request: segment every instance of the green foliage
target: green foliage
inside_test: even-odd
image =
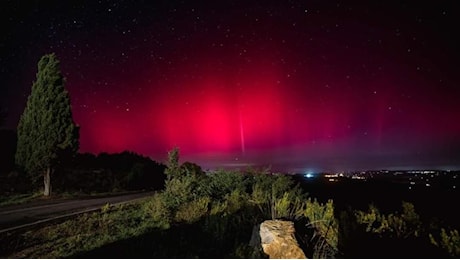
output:
[[[164,193],[167,205],[172,209],[176,209],[181,206],[181,205],[190,201],[197,197],[195,193],[196,189],[197,183],[195,176],[183,176],[181,177],[173,178],[166,181],[166,185]]]
[[[245,176],[238,172],[227,171],[223,170],[220,170],[208,176],[208,182],[204,183],[206,194],[211,197],[215,200],[219,200],[220,201],[224,200],[226,195],[227,195],[233,191],[237,190],[242,192],[246,191],[247,180]]]
[[[210,202],[210,198],[208,197],[201,197],[181,205],[178,209],[175,215],[175,221],[179,222],[192,223],[197,221],[207,214],[208,210],[208,206]]]
[[[151,221],[147,218],[143,209],[146,207],[142,201],[137,203],[118,206],[111,206],[108,204],[102,207],[100,212],[86,213],[60,223],[39,227],[33,231],[18,233],[20,234],[10,233],[0,242],[10,241],[11,248],[4,248],[2,253],[8,255],[9,258],[65,258],[83,252],[88,251],[109,243],[138,236],[158,227],[158,223]]]
[[[385,214],[380,213],[376,207],[371,205],[367,211],[355,211],[356,222],[358,226],[354,228],[354,233],[362,233],[358,238],[364,238],[375,243],[382,243],[382,241],[393,242],[392,247],[400,246],[404,248],[412,247],[406,250],[413,250],[412,255],[430,253],[436,256],[441,254],[441,258],[444,258],[443,252],[447,256],[460,257],[460,238],[457,229],[448,229],[442,228],[437,224],[424,224],[419,216],[416,212],[413,204],[402,201],[402,211],[393,213]],[[359,240],[354,243],[357,249],[361,246]],[[422,252],[417,251],[420,246],[425,247]],[[371,247],[376,245],[369,244]],[[350,239],[348,237],[342,240]]]
[[[247,194],[245,193],[244,178],[241,174],[231,173],[223,171],[209,176],[204,175],[200,168],[193,164],[189,163],[184,163],[179,170],[181,175],[173,174],[166,182],[166,186],[162,196],[164,203],[168,209],[171,215],[171,219],[177,222],[193,223],[207,214],[231,214],[239,210],[247,200]],[[174,149],[170,154],[171,162],[167,165],[179,165],[174,161],[178,156]]]
[[[169,151],[168,153],[168,157],[167,168],[165,169],[165,173],[167,177],[167,181],[171,180],[172,178],[181,176],[182,174],[182,170],[179,164],[179,149],[180,148],[176,147]]]
[[[163,195],[165,201],[165,205],[167,205],[173,217],[173,219],[178,210],[184,211],[189,203],[197,203],[202,202],[201,200],[207,193],[206,177],[201,170],[201,167],[191,163],[186,163],[179,167],[179,152],[178,148],[175,148],[169,152],[169,158],[166,171],[167,179],[165,183],[165,189]],[[179,219],[183,219],[181,213],[179,218]]]
[[[247,202],[249,197],[247,193],[238,189],[236,189],[226,194],[222,200],[217,200],[215,199],[211,201],[211,205],[210,212],[211,215],[220,215],[225,216],[236,213],[241,209],[247,206]]]
[[[332,201],[324,206],[306,199],[305,195],[289,176],[279,175],[269,175],[265,172],[255,172],[247,174],[222,170],[210,175],[204,174],[199,166],[191,163],[185,163],[179,167],[178,160],[179,156],[177,148],[169,153],[168,174],[164,190],[155,194],[136,206],[114,207],[108,204],[102,207],[99,213],[82,215],[71,221],[67,221],[52,228],[45,229],[27,238],[28,242],[35,240],[41,243],[40,249],[21,255],[28,257],[38,256],[43,257],[65,257],[119,240],[136,236],[140,236],[144,233],[168,236],[175,246],[184,247],[191,252],[179,254],[170,248],[164,248],[173,246],[162,241],[163,237],[158,241],[159,245],[154,247],[166,255],[184,255],[193,257],[208,256],[243,257],[267,257],[257,248],[247,247],[254,226],[269,218],[295,220],[318,217],[323,218],[331,217]],[[330,239],[332,232],[326,229],[326,225],[331,229],[334,225],[330,223],[320,224],[312,224],[318,231],[317,237],[325,237],[324,241]],[[128,180],[134,180],[143,167],[140,163],[125,168],[131,170]],[[197,237],[208,239],[203,244]],[[51,249],[54,242],[58,247]],[[63,248],[70,249],[64,252]],[[151,237],[147,240],[151,243]]]
[[[305,217],[308,203],[311,212],[321,209],[323,214],[315,214],[321,217],[329,216],[330,212],[307,200],[305,196],[289,177],[280,175],[244,174],[222,170],[214,174],[206,175],[198,168],[192,164],[184,164],[178,168],[177,153],[168,165],[176,165],[169,168],[179,170],[166,181],[165,189],[135,206],[116,207],[109,205],[102,206],[100,213],[86,214],[52,227],[47,227],[40,231],[25,237],[27,243],[32,244],[32,240],[41,245],[34,249],[20,250],[23,257],[67,257],[105,245],[125,239],[136,242],[129,246],[137,247],[137,243],[147,243],[149,249],[154,239],[154,252],[148,251],[155,256],[179,256],[198,257],[213,256],[257,258],[266,257],[258,248],[249,247],[248,243],[254,226],[271,217],[297,220]],[[316,236],[329,237],[331,232],[326,230]],[[188,252],[178,254],[177,246]],[[331,202],[326,207],[333,208]],[[261,211],[258,207],[263,207],[266,211]],[[319,231],[323,226],[317,225]],[[143,233],[147,236],[144,242]],[[166,237],[169,241],[163,241]]]
[[[282,175],[276,175],[256,174],[254,177],[250,202],[257,206],[263,215],[267,218],[275,219],[284,218],[293,220],[301,216],[304,205],[302,201],[305,197],[298,186],[294,186],[292,179],[288,176]]]
[[[224,202],[218,201],[212,201],[211,204],[211,208],[209,214],[212,215],[225,215],[228,206],[227,205],[227,201],[222,201]]]
[[[415,211],[414,205],[407,202],[402,202],[402,213],[392,213],[387,215],[381,214],[377,208],[371,205],[367,212],[359,211],[356,212],[356,216],[358,223],[365,226],[366,232],[370,232],[384,236],[399,238],[417,237],[421,231],[421,223],[419,215]]]
[[[246,206],[249,197],[247,193],[240,189],[236,189],[225,195],[225,200],[226,208],[224,212],[226,214],[233,214],[240,210],[242,208]]]
[[[434,245],[446,251],[451,257],[458,258],[460,257],[460,236],[458,230],[455,229],[451,230],[447,230],[443,228],[442,228],[439,235],[437,235],[429,234],[430,242]]]
[[[274,198],[272,208],[272,219],[285,219],[294,220],[298,219],[303,216],[303,213],[305,209],[306,205],[304,201],[305,197],[300,191],[300,189],[295,189],[286,192],[279,198]]]
[[[416,212],[415,210],[415,206],[411,203],[403,201],[402,204],[402,208],[403,210],[401,216],[402,219],[405,224],[403,227],[395,230],[398,232],[398,236],[406,236],[406,237],[413,234],[414,236],[418,237],[422,228],[422,223],[420,217]]]
[[[156,223],[155,225],[162,228],[169,228],[169,226],[171,222],[171,216],[172,214],[170,209],[166,203],[165,195],[162,193],[155,193],[147,203],[145,203],[144,207],[144,211],[149,215],[154,223]]]
[[[17,132],[17,149],[15,159],[17,164],[23,168],[36,179],[41,176],[45,170],[54,168],[60,164],[65,159],[65,155],[72,155],[78,150],[79,144],[78,128],[73,121],[72,116],[69,94],[65,88],[65,81],[61,73],[58,60],[54,54],[49,54],[42,57],[38,64],[38,68],[37,79],[33,84],[31,93],[28,99],[26,107],[19,121]]]
[[[292,179],[288,176],[280,174],[276,175],[270,176],[266,176],[272,181],[271,188],[271,194],[272,198],[278,198],[282,197],[284,193],[291,190],[294,186],[294,183]]]
[[[378,209],[373,205],[369,205],[369,208],[367,212],[361,211],[356,211],[355,215],[359,224],[364,225],[365,227],[366,232],[381,233],[386,227],[386,223],[382,223],[382,218],[383,218]]]
[[[306,210],[304,211],[304,215],[309,221],[308,225],[314,228],[314,232],[312,240],[317,238],[316,242],[314,246],[314,251],[313,258],[329,258],[337,253],[338,249],[338,223],[334,215],[334,210],[333,201],[329,200],[326,204],[319,203],[316,199],[312,200],[310,197],[306,202]]]

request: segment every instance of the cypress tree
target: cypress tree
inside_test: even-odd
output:
[[[44,195],[48,197],[51,193],[51,178],[57,166],[66,156],[75,154],[79,147],[79,130],[73,120],[72,115],[69,95],[65,87],[65,80],[61,73],[58,59],[54,53],[43,56],[38,63],[38,71],[36,75],[36,81],[33,83],[31,93],[28,98],[26,107],[20,119],[17,130],[17,149],[15,157],[16,163],[20,166],[35,180],[43,176],[44,186]]]

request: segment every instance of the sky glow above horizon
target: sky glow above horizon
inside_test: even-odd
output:
[[[193,161],[207,168],[222,167],[243,167],[249,165],[270,165],[275,169],[300,172],[307,170],[315,171],[390,168],[460,168],[460,137],[458,73],[458,39],[454,38],[454,21],[460,12],[454,1],[425,5],[415,2],[402,3],[394,2],[360,4],[335,1],[292,1],[273,3],[258,1],[185,2],[179,1],[71,1],[65,2],[41,1],[24,4],[5,2],[1,4],[3,22],[9,26],[2,44],[1,83],[7,87],[2,90],[2,105],[8,112],[7,127],[15,128],[36,73],[36,64],[43,53],[55,52],[60,60],[72,101],[74,119],[80,126],[80,151],[90,153],[133,151],[160,161],[165,159],[167,151],[176,146],[180,147],[182,160]]]

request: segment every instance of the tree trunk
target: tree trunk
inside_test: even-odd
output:
[[[44,196],[50,196],[51,194],[52,189],[51,182],[51,168],[49,167],[45,170],[44,175]]]

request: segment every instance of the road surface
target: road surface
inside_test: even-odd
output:
[[[35,224],[58,218],[89,211],[99,209],[104,205],[108,203],[113,204],[123,203],[140,199],[152,195],[154,192],[145,192],[143,193],[139,193],[115,196],[100,198],[79,199],[65,200],[52,200],[36,203],[27,203],[10,207],[0,208],[0,233]]]

